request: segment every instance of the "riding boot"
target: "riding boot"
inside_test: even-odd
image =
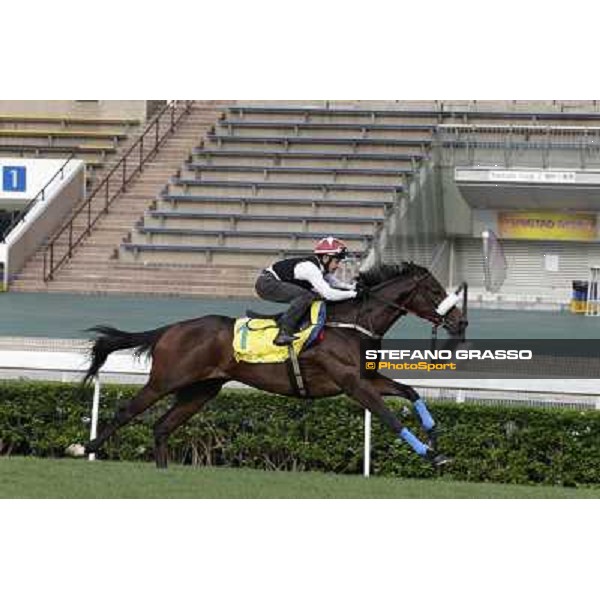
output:
[[[279,323],[279,332],[273,342],[276,346],[284,346],[292,344],[298,338],[294,334],[296,324],[293,315],[289,315],[287,310],[280,318]]]
[[[279,320],[280,331],[274,342],[275,345],[283,346],[291,344],[297,338],[293,335],[305,314],[309,309],[312,302],[317,295],[307,290],[302,290],[291,302],[288,308]]]

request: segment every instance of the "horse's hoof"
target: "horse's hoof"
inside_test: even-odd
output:
[[[95,454],[98,452],[98,448],[92,440],[84,445],[84,450],[86,454],[86,455]]]
[[[442,454],[435,454],[431,459],[431,463],[435,468],[439,468],[446,465],[450,464],[452,461],[452,459]]]
[[[68,446],[65,450],[65,454],[72,457],[79,458],[85,456],[86,452],[86,447],[81,444],[75,443]]]

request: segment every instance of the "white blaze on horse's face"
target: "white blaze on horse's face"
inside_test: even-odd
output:
[[[460,302],[460,296],[455,293],[451,293],[440,303],[436,309],[436,313],[443,317],[451,310]]]

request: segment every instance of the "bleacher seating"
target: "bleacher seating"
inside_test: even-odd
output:
[[[295,106],[234,106],[217,123],[200,146],[196,149],[121,247],[121,261],[140,265],[165,264],[231,265],[260,267],[278,257],[310,251],[311,245],[318,237],[330,233],[345,237],[358,256],[362,256],[398,199],[405,194],[413,175],[423,161],[431,157],[432,147],[444,127],[461,132],[463,143],[466,135],[478,137],[478,143],[495,151],[499,136],[509,130],[514,139],[530,145],[546,143],[548,124],[553,127],[559,124],[566,130],[577,131],[583,118],[586,126],[600,122],[600,113],[573,114],[569,113],[495,110],[434,110],[327,108]]]
[[[590,109],[573,111],[548,110],[548,106],[538,111],[531,110],[529,103],[522,107],[513,104],[515,108],[510,110],[496,106],[492,108],[486,107],[497,103],[469,103],[463,108],[459,108],[456,103],[439,103],[436,108],[370,108],[366,109],[340,108],[333,105],[329,108],[309,107],[271,106],[267,105],[255,106],[232,106],[229,113],[238,119],[249,118],[258,120],[258,114],[262,120],[270,119],[277,121],[288,119],[293,115],[307,123],[342,120],[348,121],[357,120],[381,124],[391,122],[406,125],[412,123],[428,124],[433,127],[442,123],[523,123],[528,121],[532,123],[543,122],[550,125],[562,125],[566,124],[583,125],[600,124],[600,111]]]
[[[265,214],[229,213],[187,212],[150,210],[147,214],[147,218],[138,224],[147,226],[153,223],[177,227],[196,219],[198,227],[219,228],[225,228],[229,226],[235,231],[243,231],[261,229],[282,232],[286,231],[295,232],[309,231],[316,227],[318,231],[332,231],[343,223],[353,233],[371,233],[373,223],[383,223],[385,217],[379,216],[373,216],[365,217],[353,216],[349,218],[344,216],[323,216],[311,214],[307,215],[283,215]]]
[[[250,178],[257,173],[262,174],[271,181],[275,179],[280,180],[288,177],[294,179],[299,175],[309,177],[313,180],[320,176],[325,180],[333,178],[334,182],[344,179],[358,178],[371,179],[381,182],[387,178],[396,181],[399,175],[407,175],[412,173],[413,169],[406,167],[392,169],[358,168],[339,168],[295,166],[259,166],[237,165],[206,165],[191,162],[186,165],[187,169],[195,171],[198,179],[204,181],[214,173],[225,173],[232,179],[231,175],[236,173],[236,179],[246,179],[250,174]]]
[[[89,168],[88,175],[88,189],[92,187],[100,172],[127,147],[127,139],[135,135],[141,123],[139,119],[100,117],[87,117],[67,115],[28,115],[0,114],[0,156],[13,156],[37,158],[65,158],[73,154],[75,158],[83,160]]]
[[[124,281],[128,273],[170,268],[174,279],[178,277],[177,293],[206,293],[222,295],[253,295],[252,285],[256,271],[279,257],[309,252],[315,240],[330,233],[346,239],[358,258],[362,257],[401,198],[405,198],[424,162],[434,159],[437,167],[450,165],[457,156],[474,164],[548,166],[547,152],[556,150],[557,164],[600,164],[600,113],[593,104],[567,109],[547,103],[494,102],[423,102],[421,107],[350,101],[319,106],[232,103],[223,116],[215,117],[186,160],[179,163],[159,185],[168,184],[156,197],[135,198],[146,203],[128,228],[130,232],[118,249],[118,260],[110,262],[111,270]],[[77,138],[56,136],[47,152],[79,143],[83,153],[95,160],[93,147],[114,147],[114,137],[99,137],[95,141],[77,142]],[[224,284],[201,288],[193,273],[217,277]],[[467,250],[456,244],[456,264],[465,260]],[[151,293],[152,275],[148,275],[138,290]],[[80,122],[70,125],[75,134],[85,128]],[[113,123],[104,126],[106,135],[119,128]],[[507,136],[514,154],[507,160]],[[92,253],[93,235],[83,252]],[[43,127],[50,131],[56,124],[45,123]],[[37,143],[47,140],[39,135]]]
[[[207,195],[175,194],[163,192],[160,197],[161,204],[168,206],[178,211],[219,211],[222,215],[241,210],[246,214],[252,214],[301,215],[329,215],[334,216],[340,213],[340,209],[350,209],[343,214],[375,217],[380,214],[384,214],[395,204],[393,199],[359,200],[332,198],[305,198],[271,197],[260,198],[249,196],[224,196],[218,197]]]
[[[334,168],[341,168],[355,166],[365,168],[410,168],[415,169],[426,156],[422,153],[385,153],[371,154],[355,152],[351,153],[313,152],[304,152],[261,149],[249,150],[242,150],[198,148],[194,150],[190,162],[196,158],[203,160],[205,165],[232,165],[231,159],[236,158],[234,165],[269,166],[312,166]]]
[[[428,124],[411,123],[398,125],[394,124],[385,124],[338,122],[318,123],[258,121],[254,122],[241,120],[223,120],[218,123],[220,129],[226,131],[227,135],[245,135],[248,130],[250,135],[269,135],[275,127],[278,133],[303,137],[335,137],[339,134],[341,136],[383,137],[388,136],[393,138],[410,137],[417,132],[425,137],[430,136],[436,127]]]
[[[221,134],[208,134],[208,141],[220,148],[226,145],[231,149],[264,149],[267,145],[273,148],[293,149],[297,146],[301,149],[307,151],[326,151],[336,153],[353,152],[358,151],[366,153],[371,152],[388,152],[390,147],[404,148],[408,152],[418,152],[425,153],[431,142],[431,137],[414,135],[401,138],[371,137],[316,137],[299,137],[291,135],[256,136],[241,136]]]
[[[405,191],[416,169],[427,153],[432,135],[431,124],[373,123],[370,119],[305,124],[282,118],[272,120],[236,118],[241,112],[234,106],[209,134],[205,143],[195,150],[129,237],[121,246],[120,259],[138,264],[229,264],[253,266],[257,269],[282,256],[309,253],[317,239],[333,234],[343,237],[357,257],[364,256],[392,206]]]
[[[324,198],[329,193],[336,193],[340,196],[355,197],[359,194],[380,195],[391,197],[402,192],[403,188],[401,184],[395,185],[359,184],[348,184],[333,182],[313,182],[299,181],[279,182],[254,180],[242,181],[222,179],[209,181],[186,178],[173,178],[171,182],[172,186],[181,188],[185,193],[191,188],[197,190],[213,189],[214,196],[226,195],[229,190],[235,193],[249,193],[256,197],[267,197],[274,194],[278,195],[284,191],[301,196],[312,191]]]

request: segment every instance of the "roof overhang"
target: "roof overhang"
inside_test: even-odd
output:
[[[455,167],[454,180],[461,193],[471,208],[482,209],[532,209],[600,211],[600,171],[557,169],[504,169],[493,167]]]

